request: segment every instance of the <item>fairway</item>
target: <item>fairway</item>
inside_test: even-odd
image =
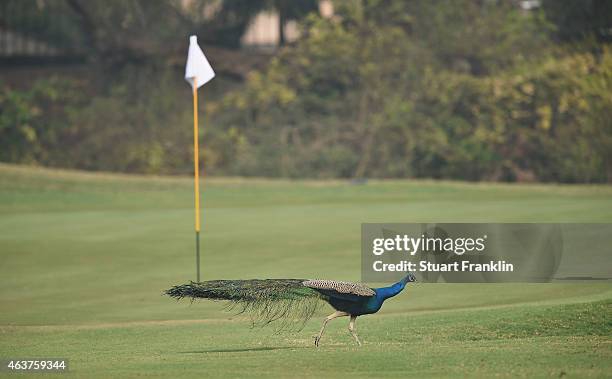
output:
[[[347,331],[348,319],[332,320],[318,350],[314,348],[312,337],[331,308],[326,306],[299,332],[275,333],[274,328],[251,328],[247,318],[223,311],[223,304],[185,301],[178,303],[161,294],[165,289],[194,279],[193,184],[189,178],[129,176],[28,168],[0,164],[0,358],[68,357],[70,376],[121,377],[262,377],[454,377],[458,375],[486,377],[612,377],[612,283],[608,282],[533,284],[415,284],[387,303],[378,314],[357,319],[357,330],[365,346],[358,348]],[[358,281],[360,274],[360,230],[362,222],[612,222],[612,187],[576,185],[518,185],[404,180],[374,181],[358,185],[345,181],[298,181],[228,178],[205,178],[202,189],[202,279],[295,278],[323,278]]]

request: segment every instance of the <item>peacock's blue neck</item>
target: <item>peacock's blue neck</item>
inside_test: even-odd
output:
[[[388,287],[375,288],[376,296],[371,297],[364,306],[364,307],[360,314],[367,314],[376,313],[382,306],[383,302],[387,299],[399,294],[405,287],[407,281],[403,280]]]
[[[402,281],[399,282],[394,284],[388,287],[377,288],[375,291],[376,291],[376,297],[383,301],[400,293],[405,287],[405,283]]]

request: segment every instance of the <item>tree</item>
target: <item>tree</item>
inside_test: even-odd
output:
[[[555,35],[560,41],[571,42],[580,41],[585,39],[594,38],[599,42],[608,43],[612,42],[612,2],[604,0],[542,0],[542,7],[547,17],[556,27]]]

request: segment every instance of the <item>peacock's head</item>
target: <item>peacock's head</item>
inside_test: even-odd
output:
[[[410,282],[416,282],[417,280],[413,273],[408,273],[402,280],[403,283],[406,284]]]

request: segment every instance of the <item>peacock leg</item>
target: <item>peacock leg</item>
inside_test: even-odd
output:
[[[355,323],[357,316],[351,316],[350,318],[349,327],[349,331],[356,341],[359,346],[361,346],[361,343],[355,331]]]
[[[318,348],[320,340],[324,332],[326,326],[329,321],[338,317],[348,316],[349,314],[345,312],[339,311],[337,311],[332,314],[328,316],[324,319],[322,327],[318,335],[318,336],[315,337],[315,342],[314,340],[315,346],[317,346]]]

